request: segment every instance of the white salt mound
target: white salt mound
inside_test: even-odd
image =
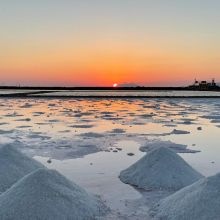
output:
[[[121,181],[127,184],[130,184],[139,188],[150,190],[162,189],[165,190],[177,190],[189,185],[193,183],[203,177],[201,174],[196,171],[189,165],[178,155],[173,151],[167,148],[161,147],[151,151],[141,159],[137,162],[127,169],[121,172],[119,177]]]
[[[100,215],[104,214],[105,206],[95,196],[89,195],[86,191],[70,181],[56,171],[45,169],[39,169],[31,173],[24,177],[5,192],[0,195],[0,219],[5,220],[70,220],[91,220]]]
[[[3,192],[9,188],[16,182],[23,177],[29,173],[37,169],[41,168],[45,167],[44,166],[33,159],[26,156],[10,145],[5,145],[1,147],[0,148],[0,192]]]
[[[220,218],[220,173],[216,175],[208,178],[202,179],[191,185],[186,187],[172,195],[159,202],[159,204],[154,207],[152,211],[153,215],[155,215],[155,219],[170,220],[219,220]]]

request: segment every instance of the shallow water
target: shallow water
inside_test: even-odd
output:
[[[43,90],[45,91],[39,90],[0,90],[0,95],[9,94],[18,94],[22,93],[27,94],[29,93],[30,95],[29,96],[39,97],[44,96],[52,96],[50,97],[57,96],[62,96],[67,97],[72,96],[70,97],[78,96],[82,97],[87,96],[93,97],[94,96],[100,96],[109,97],[107,96],[124,97],[128,96],[135,97],[143,96],[158,97],[177,97],[175,96],[186,97],[192,96],[199,97],[209,97],[216,96],[220,97],[220,92],[218,91],[192,91],[166,90],[137,90],[139,91],[133,90],[68,90],[58,90],[60,91],[52,90]],[[32,94],[30,93],[36,93],[37,91],[37,94]]]
[[[126,96],[151,96],[155,97],[162,96],[174,96],[172,97],[179,96],[185,96],[183,97],[192,96],[219,96],[220,98],[220,92],[206,91],[172,91],[160,90],[138,91],[131,91],[133,90],[127,91],[111,91],[113,90],[105,91],[96,91],[79,91],[75,90],[77,91],[59,91],[51,93],[45,93],[37,95],[38,96],[50,95],[51,96],[98,96],[106,96],[104,97],[113,96],[121,97]]]
[[[146,153],[140,152],[138,148],[155,139],[168,140],[176,143],[188,145],[188,149],[202,152],[180,154],[189,164],[206,176],[212,175],[220,171],[219,155],[220,151],[219,137],[220,133],[220,99],[184,99],[178,100],[166,99],[136,99],[132,100],[126,99],[74,99],[70,100],[52,99],[13,99],[1,98],[0,103],[0,144],[11,143],[49,167],[57,170],[92,193],[99,194],[115,212],[114,216],[108,218],[127,219],[141,219],[145,216],[153,197],[156,201],[164,195],[159,192],[155,194],[138,191],[131,186],[123,184],[118,178],[119,173],[142,157]],[[189,134],[177,134],[188,130]],[[50,157],[52,163],[46,163]],[[131,152],[135,156],[127,156]],[[173,132],[174,129],[181,132]]]

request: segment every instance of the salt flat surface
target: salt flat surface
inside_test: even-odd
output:
[[[121,91],[116,91],[108,90],[110,91],[103,90],[97,91],[86,90],[80,91],[74,90],[76,91],[57,91],[50,93],[45,93],[33,95],[34,96],[43,96],[47,95],[52,96],[83,96],[106,96],[104,97],[113,96],[121,97],[126,96],[151,96],[155,97],[164,96],[172,96],[170,97],[181,96],[186,97],[191,96],[202,97],[207,96],[219,96],[220,98],[220,92],[206,91],[173,91],[161,90],[155,91],[157,90],[147,91],[125,91],[127,90]]]
[[[25,93],[23,94],[27,93],[40,92],[42,91],[40,90],[19,90],[13,89],[15,90],[10,89],[4,90],[6,89],[2,90],[4,89],[0,89],[0,95],[5,95],[9,94],[7,95],[12,94],[21,94]],[[48,90],[43,90],[46,91]]]
[[[192,150],[187,148],[187,145],[182,144],[178,144],[171,141],[163,141],[159,139],[155,139],[153,140],[149,140],[145,145],[140,147],[140,151],[144,152],[148,152],[152,150],[157,148],[162,147],[168,148],[178,153],[196,153],[200,151]]]
[[[31,92],[31,90],[1,90],[0,88],[0,94],[4,94],[2,95],[7,94],[17,94],[22,93]]]
[[[140,147],[146,147],[150,143],[157,143],[155,147],[171,141],[176,151],[183,158],[194,168],[205,176],[214,175],[220,171],[220,163],[219,159],[220,149],[219,145],[220,125],[218,121],[220,106],[220,99],[186,99],[176,100],[154,99],[105,99],[64,99],[0,99],[0,145],[11,143],[29,156],[35,157],[47,167],[55,169],[90,192],[104,197],[113,212],[107,219],[152,219],[148,214],[148,210],[155,203],[169,194],[169,192],[145,192],[132,187],[121,182],[118,177],[121,171],[128,168],[146,154],[140,151]],[[174,129],[187,132],[173,132]],[[197,129],[202,126],[202,130]]]

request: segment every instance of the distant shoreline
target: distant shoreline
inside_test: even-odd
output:
[[[213,98],[220,98],[220,88],[211,89],[207,90],[199,90],[187,87],[119,87],[115,88],[111,87],[22,87],[8,86],[6,87],[0,87],[0,98],[32,98],[36,99],[40,98],[57,99],[115,99],[134,99],[153,98],[168,99],[173,98],[177,99],[192,98]],[[187,95],[181,93],[181,91],[188,91],[191,93]],[[205,92],[211,92],[211,94],[202,94]],[[156,95],[151,94],[152,93],[157,92],[159,93]],[[166,92],[171,92],[170,94],[166,94]],[[193,94],[194,91],[198,94]],[[180,94],[176,93],[180,92]]]
[[[147,94],[131,95],[127,93],[128,94],[122,95],[114,95],[116,94],[103,95],[102,91],[98,91],[101,93],[99,94],[92,94],[92,91],[86,92],[91,94],[87,95],[81,95],[76,92],[76,94],[74,95],[53,94],[54,92],[58,92],[59,94],[59,91],[55,90],[47,91],[43,90],[39,91],[31,90],[33,91],[26,91],[26,93],[24,89],[24,92],[18,93],[0,94],[0,98],[21,98],[42,99],[146,99],[144,98],[153,99],[187,99],[191,98],[196,99],[205,99],[203,98],[210,99],[219,99],[220,97],[220,93],[216,91],[216,95],[192,95],[194,94],[188,95],[153,95]],[[130,90],[129,93],[132,93],[132,90]]]
[[[125,91],[123,90],[132,91],[148,91],[153,90],[151,91],[157,90],[178,91],[219,91],[220,93],[220,87],[209,89],[201,90],[188,87],[115,87],[117,88],[111,87],[49,87],[45,86],[40,87],[30,86],[20,86],[22,87],[16,86],[0,86],[0,90],[47,90],[66,91],[80,91],[87,90],[96,91],[101,90],[101,91],[105,90],[116,91]]]
[[[17,94],[15,95],[11,94],[9,95],[0,95],[0,98],[12,98],[37,99],[205,99],[220,99],[220,96],[51,96],[47,95],[39,96],[34,96],[22,94]]]

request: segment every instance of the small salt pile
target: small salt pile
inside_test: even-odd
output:
[[[0,192],[3,192],[9,188],[16,182],[23,177],[29,173],[37,169],[42,168],[43,168],[43,165],[34,160],[33,159],[26,156],[10,145],[5,145],[1,147],[0,148]]]
[[[95,219],[95,217],[102,215],[106,212],[105,206],[101,203],[99,199],[87,193],[84,189],[73,183],[57,172],[53,170],[43,169],[39,169],[31,173],[24,177],[5,192],[0,195],[0,219],[37,220],[52,220],[71,219],[84,220]]]
[[[160,201],[152,210],[152,214],[155,219],[172,220],[215,220],[219,220],[220,218],[220,173],[216,175],[208,178],[202,179],[191,185]]]
[[[201,174],[196,171],[189,165],[178,155],[174,152],[167,148],[161,147],[151,151],[141,159],[137,162],[127,169],[121,172],[119,177],[122,182],[135,186],[142,189],[149,190],[156,190],[160,189],[165,190],[177,190],[182,188],[193,183],[203,177]]]
[[[140,147],[140,151],[145,152],[147,152],[159,147],[166,147],[171,149],[175,151],[176,152],[182,152],[180,151],[186,152],[187,150],[187,145],[179,144],[173,143],[175,142],[168,141],[164,141],[156,139],[157,140],[148,141],[144,146]]]
[[[179,135],[182,134],[190,134],[190,132],[189,131],[179,130],[175,129],[170,133],[173,134]]]

